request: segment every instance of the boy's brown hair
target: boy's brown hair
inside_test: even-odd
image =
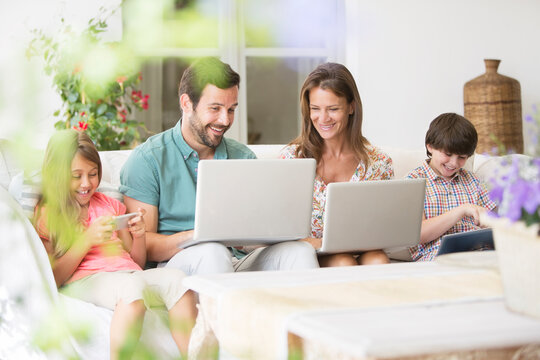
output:
[[[443,113],[434,119],[431,123],[425,137],[426,152],[429,158],[432,155],[427,148],[428,144],[435,149],[453,154],[470,156],[474,154],[478,140],[478,136],[474,125],[464,117],[455,113]]]

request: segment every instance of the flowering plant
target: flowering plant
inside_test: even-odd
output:
[[[540,113],[535,105],[533,108],[535,113],[526,117],[526,127],[532,128],[528,132],[531,136],[528,152],[532,155],[531,158],[515,156],[511,159],[507,158],[503,160],[503,166],[492,180],[491,185],[490,195],[493,200],[499,204],[498,214],[513,221],[522,220],[527,226],[540,223],[540,145],[538,141],[538,136],[540,132]]]
[[[70,128],[87,132],[99,150],[111,150],[129,148],[140,139],[139,129],[144,129],[144,124],[133,119],[133,110],[147,110],[149,94],[143,95],[137,87],[142,79],[141,75],[130,61],[121,58],[122,43],[102,43],[99,36],[107,27],[102,8],[100,16],[90,19],[88,27],[78,34],[62,22],[62,28],[57,37],[46,36],[41,30],[34,30],[35,37],[28,48],[28,56],[43,56],[46,75],[52,75],[54,86],[63,101],[63,108],[53,114],[61,119],[54,124],[57,129]]]

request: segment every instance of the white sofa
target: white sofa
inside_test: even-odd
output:
[[[30,358],[30,354],[36,358],[55,358],[54,352],[50,352],[45,355],[39,351],[32,353],[33,348],[28,340],[35,329],[41,328],[40,338],[60,334],[58,317],[50,319],[49,313],[59,306],[70,322],[91,324],[89,341],[82,341],[73,337],[69,338],[67,353],[72,350],[84,359],[107,359],[109,349],[109,328],[112,312],[85,302],[63,296],[57,292],[46,254],[37,235],[26,217],[22,208],[6,191],[10,187],[17,200],[24,202],[21,185],[21,167],[14,157],[7,142],[0,138],[0,237],[1,241],[0,256],[0,359]],[[159,312],[147,312],[141,342],[147,345],[162,359],[178,357],[178,353],[166,326]],[[118,196],[119,172],[131,151],[102,151],[103,175],[101,190],[114,196]],[[396,178],[402,178],[412,169],[419,165],[425,157],[425,149],[409,150],[382,147],[393,159]],[[468,161],[466,168],[472,171],[485,180],[497,165],[496,159],[480,155],[476,155]],[[276,158],[283,145],[253,145],[249,146],[259,158]]]

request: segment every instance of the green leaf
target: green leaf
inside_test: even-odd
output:
[[[68,94],[67,99],[69,102],[74,103],[78,100],[79,96],[79,94],[75,92],[72,92]]]
[[[103,103],[101,104],[100,104],[96,111],[96,113],[98,116],[104,114],[108,107],[107,104]]]
[[[56,110],[53,114],[55,116],[59,116],[60,112],[60,110]]]
[[[64,129],[66,128],[66,124],[65,121],[61,120],[59,121],[57,121],[54,125],[55,129],[60,130]]]

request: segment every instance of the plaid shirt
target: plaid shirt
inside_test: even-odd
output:
[[[426,192],[424,206],[424,214],[426,219],[439,216],[460,205],[469,203],[478,205],[492,211],[497,205],[488,197],[488,191],[475,175],[464,169],[460,169],[452,179],[448,180],[436,174],[427,161],[424,161],[423,165],[410,172],[407,176],[409,178],[426,178]],[[442,236],[437,239],[411,248],[409,250],[414,261],[428,261],[433,260],[439,249]],[[474,230],[480,228],[474,222],[473,217],[464,217],[452,227],[443,235]]]

